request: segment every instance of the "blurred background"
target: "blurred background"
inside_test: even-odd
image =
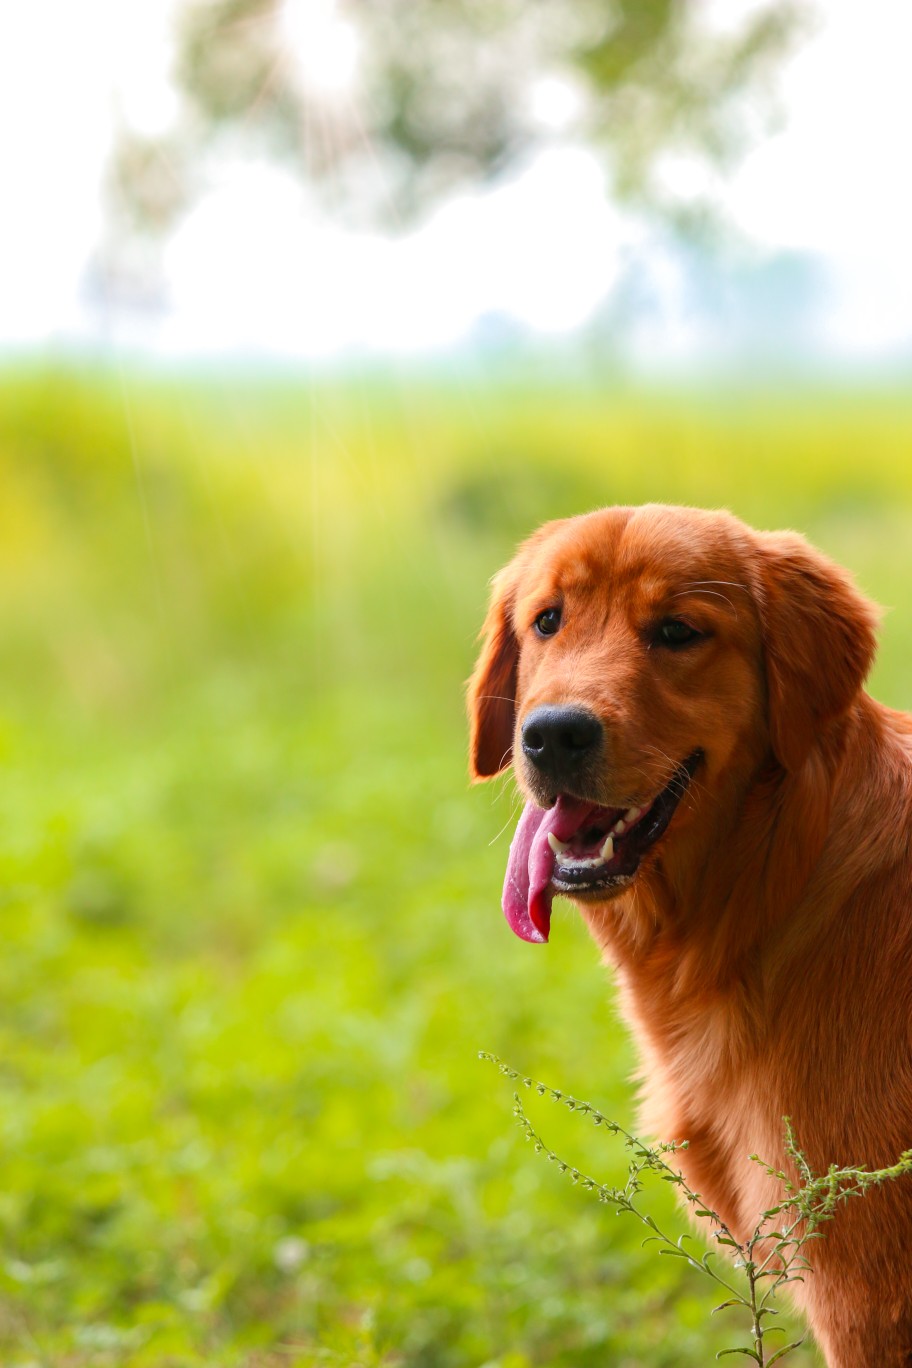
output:
[[[0,9],[0,164],[5,203],[0,261],[0,897],[4,950],[0,965],[0,1356],[7,1365],[257,1365],[704,1368],[716,1349],[744,1341],[686,1269],[641,1247],[640,1232],[569,1186],[520,1140],[506,1083],[475,1057],[482,1048],[634,1125],[633,1056],[593,947],[565,907],[546,950],[519,944],[503,922],[498,901],[515,805],[509,780],[468,790],[462,700],[491,575],[537,522],[606,503],[657,500],[727,507],[757,527],[795,526],[847,566],[888,612],[872,690],[896,707],[912,704],[912,208],[907,183],[912,15],[884,0],[450,0],[83,0]],[[554,1149],[604,1180],[624,1174],[623,1153],[545,1102],[532,1114]],[[651,1209],[684,1230],[665,1191]]]

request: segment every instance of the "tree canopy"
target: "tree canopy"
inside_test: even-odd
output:
[[[163,136],[149,139],[123,127],[115,151],[111,176],[114,216],[122,231],[152,238],[165,233],[205,189],[212,166],[223,157],[272,157],[301,173],[349,223],[407,226],[448,191],[500,177],[558,139],[584,141],[603,154],[615,196],[673,215],[683,210],[663,173],[672,157],[723,169],[737,157],[772,108],[769,79],[808,12],[794,0],[711,8],[717,22],[694,0],[266,0],[184,0],[178,11],[174,78],[180,98],[174,124]]]

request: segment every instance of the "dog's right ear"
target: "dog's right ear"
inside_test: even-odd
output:
[[[773,751],[784,768],[793,772],[801,766],[826,724],[845,713],[860,692],[874,657],[880,611],[856,587],[849,574],[794,533],[757,533],[761,554],[760,615],[764,638],[770,732]]]
[[[470,771],[473,781],[485,780],[500,773],[511,764],[517,682],[518,645],[513,622],[515,583],[511,566],[496,575],[492,583],[492,597],[481,635],[485,642],[468,686],[467,705],[470,723]]]

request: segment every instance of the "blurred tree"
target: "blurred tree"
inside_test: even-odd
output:
[[[285,162],[326,193],[332,207],[351,223],[405,226],[449,190],[499,176],[557,139],[583,140],[602,150],[616,196],[673,216],[687,211],[689,203],[669,190],[668,164],[707,169],[729,166],[771,111],[768,80],[808,12],[801,0],[732,0],[710,7],[701,0],[183,0],[178,10],[175,77],[180,99],[175,125],[162,139],[143,138],[123,128],[112,165],[113,208],[120,233],[152,239],[164,233],[204,189],[209,171],[219,158],[269,155]]]

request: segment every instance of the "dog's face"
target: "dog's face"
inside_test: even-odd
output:
[[[755,533],[728,515],[652,505],[641,509],[617,508],[547,525],[531,538],[496,580],[484,649],[470,687],[473,775],[488,778],[512,762],[527,805],[514,840],[505,889],[505,911],[514,930],[528,940],[547,939],[551,898],[556,891],[587,902],[610,900],[655,863],[709,857],[711,845],[762,766],[800,767],[824,725],[851,706],[873,654],[873,611],[842,572],[796,537]]]

